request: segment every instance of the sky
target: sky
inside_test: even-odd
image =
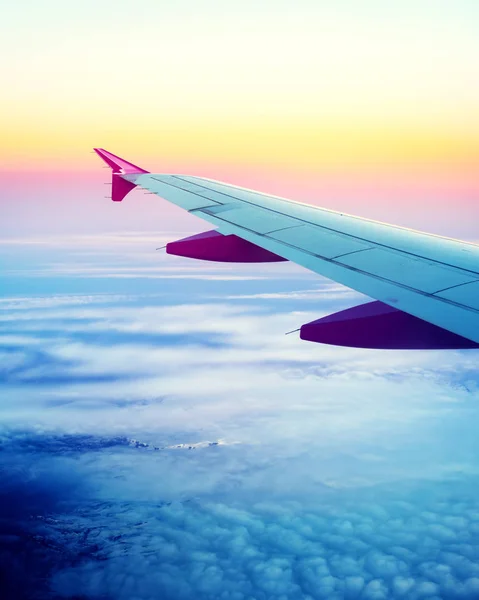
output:
[[[137,188],[120,204],[108,200],[109,173],[90,149],[101,146],[151,171],[201,175],[347,212],[462,239],[477,240],[479,135],[477,1],[441,0],[298,2],[161,2],[21,0],[3,8],[0,31],[0,77],[0,467],[0,596],[22,600],[439,600],[473,600],[479,597],[479,444],[477,436],[479,381],[476,351],[388,352],[331,347],[301,341],[293,330],[310,321],[369,299],[292,264],[236,265],[190,261],[155,250],[168,242],[209,228],[198,219]]]
[[[87,231],[95,220],[105,226],[114,210],[92,194],[104,174],[90,148],[99,145],[152,171],[204,175],[304,201],[456,237],[474,238],[477,215],[477,169],[479,152],[477,4],[474,0],[422,0],[385,3],[379,0],[339,0],[335,2],[240,2],[143,1],[140,5],[124,1],[86,0],[74,6],[57,0],[21,0],[6,7],[2,13],[0,52],[9,59],[2,62],[0,173],[2,180],[2,233],[16,228]]]

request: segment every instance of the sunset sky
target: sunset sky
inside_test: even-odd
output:
[[[1,73],[2,134],[0,144],[2,207],[10,236],[30,222],[34,230],[49,229],[47,214],[71,206],[57,227],[82,228],[87,213],[91,227],[103,221],[120,225],[110,204],[100,204],[105,188],[100,187],[105,175],[90,148],[99,145],[151,170],[199,174],[342,210],[452,235],[475,236],[471,223],[477,216],[479,148],[479,40],[477,33],[479,6],[474,0],[410,0],[388,3],[378,0],[227,2],[168,2],[148,0],[139,3],[87,0],[75,4],[51,0],[20,0],[4,9],[0,26]],[[76,205],[81,192],[83,218]],[[97,207],[97,220],[89,212]]]

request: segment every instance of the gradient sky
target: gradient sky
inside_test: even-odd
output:
[[[20,0],[3,7],[0,25],[0,267],[0,594],[7,598],[157,599],[294,600],[476,600],[479,596],[479,465],[477,352],[382,352],[308,344],[284,332],[363,301],[364,297],[292,264],[238,265],[192,262],[154,250],[170,240],[207,229],[205,222],[136,189],[121,204],[107,201],[109,173],[90,149],[99,145],[150,170],[203,175],[348,212],[457,237],[478,240],[479,142],[479,3],[475,0],[365,0],[228,2],[85,0]]]
[[[478,186],[479,142],[479,40],[477,33],[479,6],[474,0],[427,0],[386,3],[379,0],[271,2],[168,2],[147,0],[139,4],[109,0],[85,0],[74,5],[56,0],[21,0],[4,8],[0,28],[0,50],[2,54],[0,113],[3,117],[0,145],[3,233],[13,234],[28,229],[82,230],[112,222],[113,207],[99,203],[99,161],[88,151],[99,145],[153,170],[207,175],[297,199],[450,235],[474,238]],[[87,208],[74,207],[79,195]],[[59,179],[71,181],[68,189]]]

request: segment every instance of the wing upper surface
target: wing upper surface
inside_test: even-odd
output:
[[[222,233],[232,233],[304,267],[404,311],[479,343],[479,246],[389,225],[287,200],[215,181],[192,176],[153,174],[123,175],[138,185],[170,201],[220,228]]]

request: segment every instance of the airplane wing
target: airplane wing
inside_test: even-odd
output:
[[[196,176],[150,173],[102,149],[94,150],[113,170],[112,200],[120,200],[137,185],[181,207],[215,226],[215,230],[172,243],[167,246],[169,253],[197,258],[235,262],[257,262],[289,260],[377,300],[303,325],[300,334],[301,339],[350,346],[376,348],[479,348],[479,245],[423,233],[308,205]]]

